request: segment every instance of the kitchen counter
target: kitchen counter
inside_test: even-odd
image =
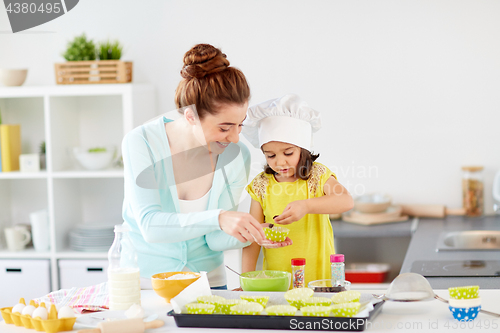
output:
[[[418,219],[411,219],[404,222],[380,224],[368,226],[347,222],[340,220],[331,220],[332,228],[334,232],[334,236],[340,238],[365,238],[388,237],[410,237],[412,233],[417,227],[418,223]]]
[[[500,230],[500,216],[489,216],[478,218],[472,218],[452,216],[443,219],[419,219],[418,227],[413,235],[401,269],[401,273],[410,272],[413,262],[419,260],[437,261],[440,260],[500,260],[500,251],[485,251],[481,250],[457,251],[436,251],[440,234],[443,232],[467,230]],[[427,277],[433,288],[442,289],[455,286],[478,285],[482,288],[487,289],[500,289],[500,277]]]
[[[498,332],[500,328],[500,318],[479,314],[475,321],[467,323],[460,323],[454,320],[446,304],[434,300],[425,302],[405,303],[386,302],[378,316],[372,321],[368,322],[367,332],[393,332],[397,331],[412,332],[460,332],[471,332],[471,328],[483,332]],[[173,318],[166,315],[172,307],[150,289],[142,292],[142,303],[146,313],[157,313],[165,323],[163,327],[146,331],[151,333],[174,332],[214,332],[214,329],[186,328],[177,328]],[[500,304],[498,300],[500,296],[500,290],[483,290],[480,293],[483,308],[490,311],[500,313]],[[2,333],[33,333],[36,331],[5,324],[1,322],[0,327]],[[225,333],[238,332],[290,332],[290,330],[249,330],[223,329]],[[448,299],[448,290],[435,290],[437,294]],[[363,292],[374,293],[384,293],[380,290],[361,291]],[[75,324],[74,330],[82,329]]]

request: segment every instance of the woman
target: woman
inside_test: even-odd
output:
[[[150,286],[150,278],[154,273],[173,271],[207,271],[211,288],[226,289],[226,279],[222,251],[245,247],[252,242],[265,243],[262,227],[250,214],[236,211],[242,189],[247,184],[250,156],[248,149],[239,142],[239,134],[246,115],[250,91],[244,75],[240,70],[230,66],[225,54],[211,45],[199,44],[190,49],[184,56],[184,66],[181,71],[182,79],[175,92],[175,100],[179,113],[178,119],[174,120],[163,117],[136,128],[125,136],[122,145],[125,175],[125,195],[123,209],[124,222],[131,228],[130,237],[138,255],[138,261],[141,273],[141,287],[146,288]]]

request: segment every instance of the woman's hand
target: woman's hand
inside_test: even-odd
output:
[[[247,213],[230,211],[222,211],[219,215],[219,224],[222,231],[236,238],[241,242],[254,241],[260,244],[266,239],[262,226],[253,216]]]
[[[288,237],[282,242],[275,242],[267,239],[263,241],[260,245],[265,248],[269,249],[285,247],[293,244],[293,241]]]
[[[304,217],[308,213],[308,209],[307,200],[300,200],[289,203],[284,210],[283,213],[274,218],[274,222],[277,224],[286,225],[298,221]]]

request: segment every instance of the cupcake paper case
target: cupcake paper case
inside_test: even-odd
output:
[[[461,287],[456,287],[448,288],[449,294],[451,298],[458,299],[469,299],[478,298],[479,296],[479,286],[465,286]]]

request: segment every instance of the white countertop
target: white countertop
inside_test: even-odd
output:
[[[461,323],[454,320],[447,304],[434,300],[425,302],[405,303],[386,302],[381,311],[374,321],[369,321],[366,331],[371,332],[434,332],[438,333],[445,332],[500,332],[500,319],[480,313],[474,321],[467,323]],[[165,323],[163,327],[146,331],[151,333],[170,332],[214,332],[214,329],[191,328],[178,328],[173,318],[165,315],[173,308],[151,290],[142,290],[142,305],[147,313],[157,313]],[[483,309],[498,313],[500,313],[500,290],[480,290]],[[0,333],[33,333],[37,331],[9,325],[0,322]],[[256,330],[220,329],[223,333],[242,332],[291,332],[286,330]],[[448,299],[448,290],[435,290],[436,294]],[[385,290],[359,290],[364,293],[374,293],[381,294]],[[74,330],[80,329],[76,324]]]

